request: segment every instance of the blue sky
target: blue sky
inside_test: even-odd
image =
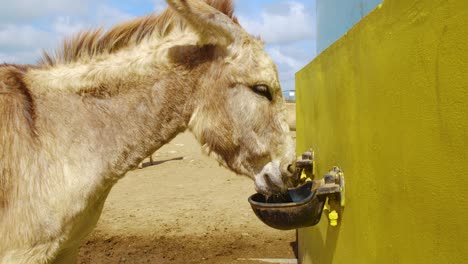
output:
[[[0,11],[0,62],[15,63],[35,63],[39,58],[42,50],[54,50],[65,36],[69,36],[81,30],[102,26],[109,27],[116,23],[153,12],[158,13],[166,7],[165,0],[16,0],[3,2]],[[315,0],[236,0],[236,13],[242,26],[250,33],[261,36],[267,42],[266,49],[278,66],[283,90],[294,89],[294,73],[307,64],[315,55]]]

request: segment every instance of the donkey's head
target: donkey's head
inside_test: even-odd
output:
[[[237,173],[252,177],[255,181],[257,191],[267,194],[279,193],[292,185],[295,155],[293,142],[289,134],[289,129],[286,119],[285,107],[276,66],[264,50],[262,41],[246,33],[232,16],[231,1],[216,1],[184,0],[168,0],[169,5],[184,19],[197,34],[199,49],[190,50],[191,53],[184,56],[198,56],[193,53],[199,53],[209,60],[199,73],[201,77],[197,82],[197,105],[188,126],[203,146],[209,151],[215,153],[221,163]]]

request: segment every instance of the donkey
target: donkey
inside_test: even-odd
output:
[[[220,163],[238,174],[253,178],[256,190],[268,195],[280,193],[293,183],[295,152],[286,119],[285,109],[276,68],[270,57],[264,52],[262,41],[246,33],[233,15],[233,6],[230,0],[167,0],[169,7],[162,14],[139,18],[117,26],[105,32],[100,30],[83,32],[64,42],[63,46],[53,55],[45,53],[40,63],[34,66],[0,65],[0,263],[73,263],[76,258],[80,241],[89,234],[98,220],[107,196],[113,185],[129,171],[136,168],[141,161],[184,130],[190,130],[205,149],[219,159]]]

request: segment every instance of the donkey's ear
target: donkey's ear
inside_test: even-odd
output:
[[[201,44],[213,44],[226,46],[241,39],[246,35],[245,31],[236,23],[230,17],[208,4],[202,0],[166,0],[170,7],[182,17],[186,20],[189,25],[199,34],[200,38]],[[230,9],[231,4],[230,0],[224,0],[228,4]]]

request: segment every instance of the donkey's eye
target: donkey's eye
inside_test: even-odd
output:
[[[261,85],[255,85],[250,88],[256,93],[267,98],[270,101],[272,101],[272,96],[270,92],[270,90],[268,86],[263,84],[259,84]]]

